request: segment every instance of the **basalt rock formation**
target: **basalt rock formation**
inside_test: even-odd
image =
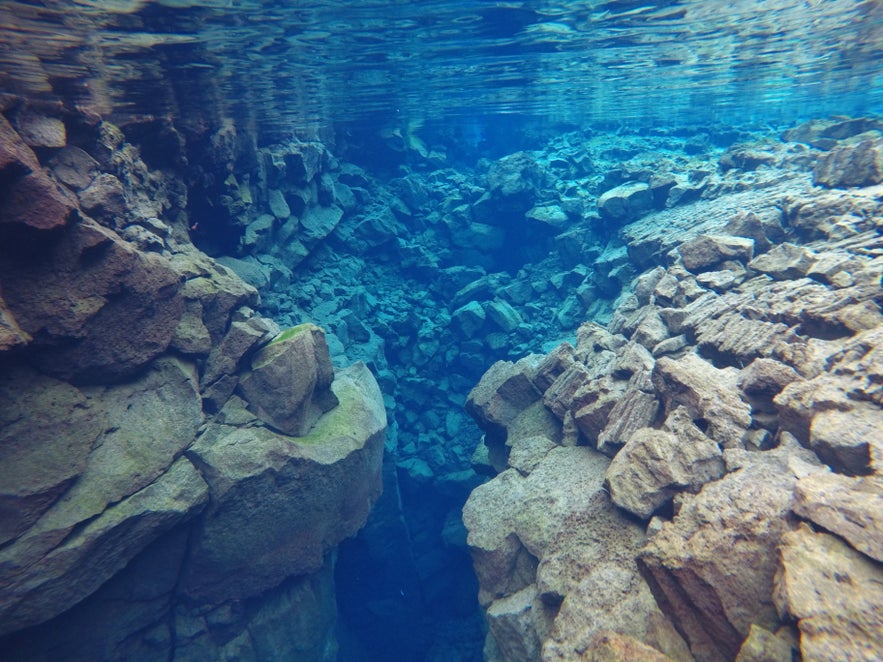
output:
[[[386,415],[379,387],[364,363],[333,369],[322,328],[310,325],[285,330],[257,312],[258,290],[192,245],[181,173],[149,167],[120,129],[96,118],[7,102],[0,118],[0,514],[0,657],[7,660],[180,659],[336,659],[334,569],[336,546],[361,528],[380,493]]]
[[[719,164],[731,177],[756,184],[748,197],[738,190],[634,218],[643,187],[618,187],[597,199],[604,215],[625,221],[620,232],[633,262],[645,270],[636,276],[607,324],[587,323],[550,353],[495,364],[472,391],[466,407],[485,433],[475,460],[495,477],[472,492],[463,513],[489,630],[485,651],[486,660],[699,660],[704,661],[877,659],[883,649],[883,567],[880,550],[883,485],[883,311],[883,213],[878,130],[840,135],[811,160],[800,141],[844,122],[812,123],[786,133],[781,144],[729,150]]]

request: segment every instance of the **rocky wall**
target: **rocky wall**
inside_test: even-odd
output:
[[[198,222],[189,216],[185,139],[168,125],[117,127],[95,116],[3,98],[0,127],[0,657],[9,660],[182,659],[270,659],[333,660],[336,656],[336,606],[333,571],[337,544],[359,531],[380,494],[386,415],[378,384],[364,363],[333,367],[323,329],[307,324],[282,331],[276,322],[257,313],[259,291],[192,245]],[[148,146],[143,159],[135,139]]]
[[[739,660],[873,660],[883,651],[881,525],[883,490],[883,403],[880,390],[883,331],[883,207],[881,201],[883,142],[877,121],[837,120],[805,124],[784,134],[779,144],[730,148],[718,164],[738,186],[714,200],[699,199],[686,207],[646,213],[622,226],[621,235],[633,263],[643,268],[605,326],[590,321],[580,326],[574,343],[564,342],[549,353],[495,363],[472,390],[466,407],[485,433],[475,460],[495,477],[472,492],[463,514],[488,626],[485,660]],[[632,185],[615,193],[630,198],[647,187]],[[626,214],[632,202],[611,208]]]

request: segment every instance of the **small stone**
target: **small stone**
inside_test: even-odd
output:
[[[709,268],[728,260],[747,262],[752,259],[754,248],[754,240],[749,238],[741,237],[710,235],[702,235],[686,242],[678,248],[685,268],[693,273],[710,270]]]

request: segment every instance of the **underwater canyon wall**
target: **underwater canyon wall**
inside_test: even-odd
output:
[[[874,660],[883,652],[883,568],[881,515],[883,444],[883,138],[875,120],[839,120],[806,124],[752,145],[732,146],[715,168],[740,184],[721,195],[704,195],[686,207],[647,212],[621,229],[631,262],[641,271],[605,326],[590,321],[580,326],[574,343],[564,342],[550,352],[494,364],[470,393],[467,408],[485,432],[477,458],[495,477],[471,493],[463,514],[489,628],[485,660],[753,660]],[[624,191],[644,188],[626,183]]]
[[[360,529],[379,495],[386,417],[379,386],[364,363],[333,367],[323,329],[310,324],[284,329],[255,311],[261,300],[256,289],[192,245],[182,150],[164,152],[155,145],[173,146],[180,137],[167,125],[149,131],[154,149],[139,150],[119,128],[88,114],[35,107],[4,97],[0,123],[0,533],[0,657],[8,660],[185,659],[336,659],[336,608],[333,571],[337,545]]]

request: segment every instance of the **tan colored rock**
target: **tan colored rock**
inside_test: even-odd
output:
[[[25,110],[16,116],[16,125],[21,136],[30,147],[43,148],[60,148],[65,146],[67,137],[65,126],[61,119],[44,115],[30,110]]]
[[[497,648],[507,662],[531,662],[539,659],[542,642],[538,630],[543,631],[546,627],[543,622],[543,605],[538,596],[535,585],[530,585],[517,592],[493,602],[486,610],[486,618],[490,635],[494,638]]]
[[[624,391],[617,396],[607,418],[606,424],[597,436],[596,447],[600,452],[612,456],[625,445],[636,431],[655,422],[661,404],[652,389],[649,371],[633,375]],[[585,417],[580,419],[585,425]]]
[[[612,500],[620,507],[643,519],[647,519],[680,490],[697,490],[707,482],[721,477],[725,469],[721,451],[717,444],[706,436],[693,424],[684,408],[680,407],[669,416],[665,429],[642,428],[632,434],[625,446],[612,460],[605,476]]]
[[[633,637],[610,630],[603,630],[593,633],[584,650],[575,651],[571,654],[563,654],[559,651],[547,652],[544,648],[543,662],[550,662],[554,660],[573,662],[635,662],[639,660],[643,662],[671,662],[673,659]]]
[[[786,639],[752,623],[748,636],[743,643],[734,662],[792,662],[796,651]]]
[[[825,472],[811,475],[798,481],[795,488],[794,512],[846,540],[851,546],[878,561],[883,562],[883,478],[876,476],[854,478],[832,473]]]
[[[610,630],[632,637],[669,655],[675,660],[691,660],[686,644],[660,610],[648,587],[639,573],[634,559],[645,538],[642,528],[616,508],[602,490],[589,497],[585,505],[564,518],[558,533],[541,560],[537,572],[537,587],[547,603],[554,604],[561,603],[548,636],[544,637],[543,660],[579,660],[576,652],[589,648],[596,632]]]
[[[660,357],[656,362],[653,374],[653,383],[662,397],[667,414],[679,406],[684,406],[694,420],[704,420],[708,428],[708,435],[724,448],[739,447],[743,436],[751,423],[750,406],[739,397],[737,387],[738,371],[731,369],[718,369],[694,354],[687,354],[680,358]]]
[[[534,581],[537,559],[552,541],[563,517],[584,504],[585,496],[600,489],[608,460],[586,447],[557,447],[550,450],[526,477],[512,469],[502,472],[492,480],[473,490],[463,509],[463,521],[469,533],[467,540],[480,586],[479,601],[485,605],[501,597],[515,593]]]
[[[239,389],[252,410],[266,423],[284,434],[295,436],[305,436],[321,415],[337,405],[337,399],[330,387],[335,376],[323,329],[307,323],[283,331],[251,358],[251,369],[239,379]],[[256,337],[245,335],[249,342],[256,342]]]
[[[809,432],[809,444],[822,460],[836,470],[852,475],[870,474],[874,465],[881,466],[876,460],[883,458],[883,439],[880,434],[883,429],[883,409],[858,403],[849,410],[832,409],[820,411],[813,416]]]
[[[800,528],[784,536],[780,550],[780,567],[775,578],[775,604],[781,616],[796,619],[801,633],[800,648],[803,661],[833,660],[877,661],[883,647],[883,568],[851,548],[835,537],[825,533],[817,533],[804,523]]]
[[[468,395],[466,403],[466,410],[487,435],[499,441],[506,440],[506,426],[518,416],[524,408],[541,398],[541,394],[533,383],[534,368],[531,361],[523,359],[517,363],[498,361],[484,374],[479,382]]]
[[[713,235],[701,235],[680,245],[677,249],[681,256],[684,268],[693,273],[712,270],[712,268],[728,260],[735,260],[747,263],[752,258],[754,250],[754,240],[744,237]]]
[[[776,280],[794,280],[806,276],[816,260],[816,253],[810,249],[787,242],[783,242],[774,246],[766,253],[755,258],[748,263],[748,268],[758,272],[766,274]]]
[[[676,516],[649,539],[639,558],[639,563],[658,602],[688,640],[694,656],[699,660],[723,661],[735,658],[753,623],[773,631],[780,623],[770,591],[776,570],[775,550],[783,535],[797,526],[794,518],[789,516],[793,489],[797,479],[793,467],[798,459],[801,471],[812,470],[814,458],[811,452],[792,443],[783,444],[776,449],[760,453],[739,452],[740,468],[715,481],[706,484],[698,494],[683,496]]]
[[[300,437],[285,436],[263,427],[212,426],[188,449],[188,456],[199,466],[210,488],[211,502],[197,536],[192,541],[188,570],[182,581],[182,590],[194,601],[214,603],[256,595],[276,585],[288,576],[314,572],[322,567],[324,555],[342,540],[354,534],[364,523],[370,509],[380,494],[382,454],[386,425],[385,409],[379,387],[364,363],[339,371],[332,386],[340,404],[319,418],[307,435]]]
[[[813,171],[814,184],[831,188],[863,187],[883,182],[883,138],[876,137],[839,145],[820,157]]]

